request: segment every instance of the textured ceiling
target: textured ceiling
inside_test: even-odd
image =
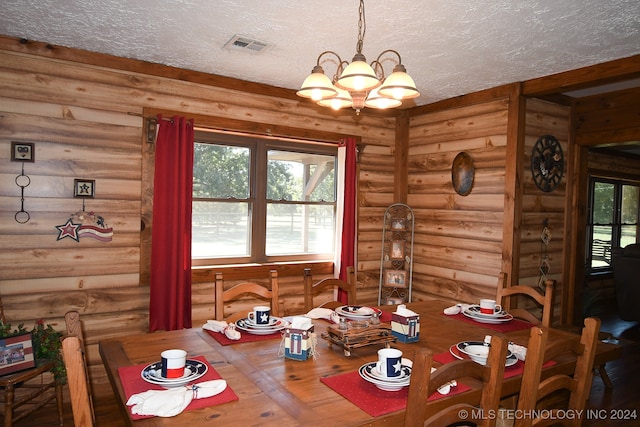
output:
[[[357,36],[358,0],[287,1],[276,0],[3,0],[0,21],[0,34],[169,65],[293,89],[297,89],[315,64],[318,54],[325,50],[333,50],[349,62],[354,54]],[[420,105],[508,83],[526,80],[634,55],[640,54],[640,0],[369,0],[366,4],[366,32],[363,51],[369,62],[385,49],[396,49],[402,56],[403,62],[422,94],[414,103]],[[271,44],[265,52],[253,55],[221,48],[235,35],[241,35]],[[335,71],[326,65],[324,70],[330,75]],[[387,73],[393,64],[384,64]]]

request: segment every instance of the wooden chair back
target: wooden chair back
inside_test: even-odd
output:
[[[433,358],[432,352],[425,349],[420,349],[416,351],[414,358],[404,422],[405,427],[431,426],[429,427],[447,426],[460,422],[472,423],[484,427],[495,427],[496,417],[486,417],[482,420],[476,420],[468,418],[461,418],[461,414],[480,413],[479,408],[485,414],[494,414],[498,412],[508,344],[507,338],[497,334],[492,337],[491,344],[486,366],[481,365],[469,359],[455,361],[437,368],[435,372],[431,373]],[[453,380],[457,381],[464,377],[474,378],[482,382],[482,391],[480,399],[473,404],[469,403],[463,403],[452,405],[436,413],[431,413],[430,409],[431,405],[426,399],[437,391],[439,387]]]
[[[600,319],[593,317],[585,319],[580,340],[565,339],[547,347],[548,329],[543,327],[535,327],[531,329],[526,358],[517,408],[520,413],[533,414],[538,402],[557,390],[569,390],[569,400],[566,408],[560,409],[572,409],[576,414],[585,409],[591,388],[593,376],[593,368],[600,325]],[[542,365],[547,361],[566,353],[573,353],[576,358],[576,366],[572,375],[564,375],[560,374],[549,377],[541,381]],[[530,417],[523,417],[515,421],[514,427],[525,427],[546,425],[559,422],[564,425],[577,426],[581,425],[582,419],[578,417],[574,419],[553,416],[553,409],[552,412],[545,412],[544,418],[538,419]]]
[[[239,283],[229,289],[225,290],[223,274],[218,272],[215,277],[215,316],[216,320],[225,320],[230,323],[247,316],[245,312],[241,312],[235,313],[228,317],[225,317],[224,310],[225,305],[243,295],[250,295],[270,301],[272,316],[280,316],[278,290],[278,275],[277,270],[271,270],[269,274],[269,281],[270,289],[259,283],[254,281],[247,281]]]
[[[67,379],[71,400],[71,404],[75,427],[87,427],[94,426],[95,422],[89,388],[84,352],[79,337],[75,336],[67,336],[62,343],[62,347],[63,357],[67,374]]]
[[[342,289],[347,293],[347,301],[349,305],[357,305],[355,268],[351,266],[347,268],[347,281],[335,278],[326,278],[314,283],[311,270],[310,268],[305,268],[303,272],[304,282],[304,298],[305,312],[308,312],[314,308],[313,300],[315,295],[329,288],[333,289],[337,288]],[[342,304],[335,301],[329,301],[321,306],[328,308],[335,308]]]
[[[501,272],[498,279],[497,296],[497,301],[502,307],[516,318],[524,320],[536,325],[540,325],[546,327],[550,327],[553,319],[553,293],[556,282],[553,280],[545,280],[545,293],[541,294],[538,290],[530,286],[524,285],[520,285],[508,286],[508,278],[507,273]],[[541,307],[542,314],[541,319],[537,317],[528,310],[524,308],[519,308],[512,304],[512,297],[524,296],[527,297]]]
[[[66,313],[65,314],[66,337],[70,337],[72,336],[77,338],[79,342],[79,348],[81,349],[83,360],[83,365],[85,370],[86,388],[88,395],[87,397],[89,402],[92,417],[94,416],[92,395],[91,390],[90,380],[88,372],[88,367],[86,361],[84,342],[84,336],[81,323],[79,311],[72,310]]]

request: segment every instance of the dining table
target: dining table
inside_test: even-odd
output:
[[[316,342],[314,354],[305,361],[284,357],[284,339],[278,334],[233,342],[224,339],[223,333],[207,331],[200,326],[194,328],[115,337],[99,341],[99,351],[124,420],[128,425],[141,427],[187,425],[193,427],[214,422],[218,425],[259,426],[395,426],[402,425],[408,386],[396,391],[380,390],[359,376],[360,368],[377,360],[377,351],[386,346],[400,349],[406,359],[412,360],[417,349],[426,348],[434,353],[435,367],[455,360],[450,351],[456,343],[467,341],[482,341],[487,337],[498,333],[506,336],[514,344],[526,346],[532,325],[516,320],[500,325],[480,323],[462,314],[446,315],[442,311],[453,304],[442,299],[406,303],[406,308],[419,315],[418,341],[371,344],[347,351],[322,337],[332,323],[324,319],[313,319]],[[124,372],[133,372],[135,378],[144,367],[159,361],[161,351],[173,348],[185,349],[189,357],[206,361],[216,377],[226,380],[228,389],[224,399],[187,409],[173,417],[135,417],[126,403],[132,391]],[[480,385],[462,378],[449,394],[430,397],[428,404],[435,410],[461,402],[471,402],[481,394]],[[595,366],[620,357],[623,349],[616,344],[598,342]],[[543,376],[573,372],[576,359],[560,357],[544,367]],[[504,377],[501,395],[504,399],[517,394],[520,386],[522,366]],[[549,342],[560,340],[579,340],[579,335],[551,328]],[[378,307],[383,325],[390,320],[398,306],[387,305]]]

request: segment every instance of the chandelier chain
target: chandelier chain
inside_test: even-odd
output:
[[[356,46],[356,52],[360,54],[362,53],[363,46],[363,42],[366,31],[366,26],[364,6],[364,0],[360,0],[359,12],[358,31],[358,38]]]

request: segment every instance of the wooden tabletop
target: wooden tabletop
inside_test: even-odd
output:
[[[318,337],[317,358],[304,361],[292,360],[279,356],[280,340],[275,339],[222,346],[205,331],[199,328],[122,337],[100,341],[100,353],[124,418],[131,425],[142,427],[150,426],[183,425],[195,426],[215,421],[221,425],[301,426],[326,425],[356,426],[361,425],[402,425],[403,411],[374,418],[321,382],[319,378],[356,370],[365,363],[375,361],[380,344],[354,350],[347,358],[342,349],[320,338],[320,334],[326,330],[328,323],[322,320],[313,320]],[[188,357],[204,356],[240,398],[236,401],[195,410],[186,411],[173,418],[153,418],[131,421],[125,397],[118,374],[119,367],[158,362],[161,351],[170,348],[182,348],[188,351]],[[496,333],[480,324],[471,324],[443,315],[442,311],[448,304],[439,300],[407,304],[409,308],[420,314],[420,340],[416,343],[392,343],[393,347],[401,349],[404,357],[411,359],[417,347],[427,347],[435,353],[446,352],[452,344],[467,340],[483,340],[485,336]],[[596,365],[621,356],[621,347],[611,344],[600,343],[596,357]],[[521,376],[505,379],[502,393],[504,397],[518,392]],[[443,398],[430,403],[436,406],[450,405],[471,397],[473,392]],[[549,375],[555,372],[572,372],[573,360],[562,360],[544,371]],[[529,330],[505,333],[513,343],[527,345]],[[580,337],[561,331],[553,330],[549,340],[577,339]],[[393,311],[395,306],[384,306],[383,310]]]

